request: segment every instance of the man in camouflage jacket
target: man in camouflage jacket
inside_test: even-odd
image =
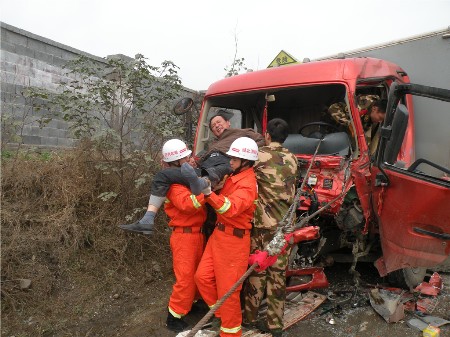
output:
[[[288,136],[288,125],[284,120],[277,118],[269,121],[265,135],[266,145],[260,148],[259,159],[254,167],[258,184],[258,196],[254,227],[252,231],[251,242],[251,252],[264,249],[267,244],[272,240],[279,223],[287,212],[294,199],[297,174],[297,158],[281,145]],[[279,256],[275,264],[260,272],[253,271],[248,280],[244,292],[245,299],[244,326],[253,328],[255,327],[266,332],[270,332],[274,336],[282,336],[284,306],[286,287],[286,276],[285,271],[288,259],[288,251]],[[266,291],[267,295],[267,303],[268,307],[266,320],[257,324],[258,309]]]

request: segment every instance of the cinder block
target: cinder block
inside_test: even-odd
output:
[[[12,115],[13,113],[13,105],[7,102],[3,102],[3,100],[1,104],[1,109],[2,115],[7,115],[5,114]]]
[[[27,45],[27,47],[36,51],[43,52],[45,53],[46,51],[46,45],[48,44],[42,41],[31,38],[28,38]]]
[[[42,71],[51,73],[57,71],[58,71],[59,68],[57,68],[50,64],[42,61],[40,60],[35,59],[34,65],[35,69],[41,70]],[[52,59],[53,61],[53,57],[52,55]]]
[[[41,145],[41,137],[37,136],[35,136],[23,135],[22,140],[24,144],[33,145]]]
[[[68,122],[61,120],[57,120],[57,128],[60,129],[68,129]]]
[[[44,83],[51,83],[52,79],[52,74],[48,72],[43,71],[36,69],[35,68],[35,73],[34,77],[38,80],[42,81]]]
[[[2,76],[2,81],[4,81],[7,83],[20,85],[24,86],[28,86],[29,84],[29,78],[25,77],[27,76],[17,74],[9,73],[2,73],[1,78]]]
[[[16,65],[10,62],[2,61],[1,60],[0,64],[2,71],[13,73],[16,73]]]
[[[47,128],[56,129],[57,129],[56,127],[57,123],[55,119],[53,119],[47,124]]]
[[[15,45],[12,44],[7,42],[2,39],[0,44],[2,52],[5,51],[7,51],[15,53]]]
[[[56,137],[42,137],[41,140],[41,145],[54,146],[58,146],[58,138]]]
[[[54,73],[52,73],[51,76],[51,82],[59,85],[61,81],[62,78],[60,74]]]
[[[48,128],[44,127],[42,128],[38,126],[32,126],[30,135],[32,135],[44,137],[50,137]]]
[[[22,55],[18,55],[18,54],[5,51],[2,50],[1,57],[2,60],[15,64],[19,64],[26,65],[26,57]]]
[[[53,56],[47,53],[41,51],[35,50],[35,58],[40,61],[42,61],[46,63],[51,64],[53,61]]]
[[[79,55],[67,50],[62,50],[61,57],[62,59],[66,60],[66,62],[77,58],[81,55]]]
[[[70,131],[66,129],[61,129],[57,130],[59,131],[59,137],[62,138],[71,138],[72,136]]]
[[[16,45],[16,53],[19,55],[28,56],[26,57],[34,58],[34,50],[29,48],[25,46],[20,45]]]
[[[28,107],[27,107],[23,105],[18,105],[14,103],[16,102],[12,102],[12,113],[16,116],[23,116],[27,111],[28,113]]]
[[[24,96],[23,95],[15,94],[9,94],[8,100],[15,105],[19,106],[23,106],[26,104],[26,100]]]
[[[45,48],[45,52],[52,55],[57,57],[61,57],[62,53],[62,50],[59,48],[55,46],[48,44],[46,44]]]
[[[22,35],[20,35],[14,32],[7,30],[5,34],[5,41],[14,45],[28,46],[27,45],[27,37]]]
[[[14,84],[15,89],[15,93],[18,94],[23,95],[24,90],[28,88],[24,86],[19,84]]]
[[[49,138],[50,137],[60,137],[60,130],[52,127],[46,127],[45,129],[47,130]]]
[[[31,135],[32,126],[28,125],[24,125],[23,128],[23,134],[30,135]]]
[[[6,35],[7,29],[6,29],[2,27],[0,27],[0,35],[1,33],[0,37],[2,41],[6,41]]]
[[[54,56],[53,59],[52,63],[53,65],[58,67],[62,67],[66,65],[68,61],[63,59],[59,57]]]
[[[58,138],[57,137],[58,141],[57,145],[63,147],[72,147],[74,146],[74,142],[73,139],[69,138]]]
[[[37,79],[33,77],[31,77],[30,80],[30,86],[32,87],[36,87],[38,88],[43,87],[43,82],[39,79]]]
[[[2,93],[6,93],[13,94],[13,96],[16,92],[15,90],[16,88],[14,84],[8,83],[2,81],[1,84],[1,89]]]
[[[16,72],[18,75],[22,75],[30,77],[36,77],[34,68],[30,67],[31,66],[17,65],[16,68]]]

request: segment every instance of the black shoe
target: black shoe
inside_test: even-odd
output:
[[[206,303],[201,299],[200,299],[193,303],[191,308],[190,313],[201,313],[208,312],[210,309]]]
[[[241,325],[248,330],[258,330],[257,326],[256,328],[256,323],[254,322],[250,323],[244,322],[246,321],[242,321]]]
[[[219,330],[221,326],[221,319],[217,317],[213,316],[209,319],[209,320],[202,328],[202,329],[206,329]]]
[[[280,327],[280,329],[271,329],[267,326],[266,322],[262,321],[257,321],[256,326],[257,329],[263,332],[272,334],[273,337],[282,337],[283,335],[283,331]]]
[[[188,326],[188,322],[187,324],[183,319],[174,317],[169,311],[167,318],[166,323],[167,328],[175,332],[181,332],[185,330]]]
[[[119,225],[118,227],[126,231],[130,231],[130,232],[142,234],[147,235],[149,235],[153,233],[153,224],[141,224],[138,220],[137,222],[127,225],[128,224]]]

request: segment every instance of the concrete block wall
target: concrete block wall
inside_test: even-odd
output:
[[[1,55],[0,59],[1,73],[1,115],[8,115],[19,122],[27,115],[26,121],[32,121],[31,115],[39,116],[40,112],[33,110],[31,101],[25,99],[21,94],[26,87],[35,87],[44,88],[51,91],[56,91],[60,82],[68,79],[62,67],[69,61],[83,55],[100,64],[106,64],[105,59],[84,52],[7,24],[0,21],[1,35]],[[68,123],[63,120],[53,119],[46,127],[40,128],[38,122],[25,123],[22,132],[22,143],[39,147],[73,147],[77,142],[68,129]],[[185,88],[181,96],[190,96],[197,95],[196,91]],[[124,55],[116,55],[123,58],[130,58]]]
[[[15,27],[2,22],[1,26],[1,106],[2,114],[13,114],[12,118],[16,119],[18,123],[26,116],[22,132],[22,140],[24,144],[42,147],[72,147],[77,143],[68,130],[68,122],[56,119],[41,129],[32,116],[39,116],[40,112],[33,110],[31,101],[25,99],[21,94],[26,87],[35,87],[44,88],[51,91],[56,91],[60,82],[68,79],[62,67],[70,60],[84,55],[99,63],[105,63],[103,59]]]

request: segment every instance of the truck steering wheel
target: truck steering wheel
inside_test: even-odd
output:
[[[326,135],[330,133],[339,132],[339,130],[336,126],[326,122],[313,122],[303,125],[299,130],[299,132],[302,136],[310,138],[315,138],[319,139]],[[312,130],[308,130],[311,132],[306,132],[303,130],[308,128],[312,128]]]

